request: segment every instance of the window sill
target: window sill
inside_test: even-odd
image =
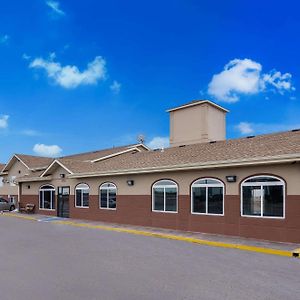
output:
[[[157,213],[164,213],[175,214],[179,212],[177,211],[166,211],[152,210],[152,212]]]
[[[265,219],[269,219],[284,220],[285,219],[285,215],[284,217],[269,216],[265,216],[249,215],[241,215],[241,217],[246,218],[254,218]]]
[[[191,212],[192,215],[196,215],[207,216],[211,216],[224,217],[225,216],[224,212],[223,214],[219,214],[205,213],[201,213]]]
[[[111,208],[99,207],[99,209],[104,210],[110,210],[115,211],[118,209],[116,208]]]
[[[90,207],[88,206],[75,206],[75,208],[85,208],[86,209]]]

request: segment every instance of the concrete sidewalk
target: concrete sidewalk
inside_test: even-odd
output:
[[[227,248],[231,248],[255,252],[285,256],[292,256],[292,254],[296,249],[300,248],[300,244],[275,242],[236,237],[221,235],[181,231],[168,229],[138,226],[95,221],[91,221],[74,219],[70,219],[34,214],[23,214],[16,212],[7,212],[2,215],[6,216],[26,219],[28,220],[53,223],[64,225],[94,229],[123,232],[126,233],[170,239],[211,246]]]

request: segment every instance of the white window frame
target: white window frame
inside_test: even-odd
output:
[[[240,190],[241,196],[241,203],[240,201],[241,210],[240,212],[242,217],[256,218],[275,219],[285,219],[285,215],[286,191],[286,185],[283,179],[270,175],[256,175],[247,178],[242,182],[241,187],[241,192]],[[264,203],[264,198],[263,187],[265,186],[283,186],[283,215],[282,217],[274,216],[265,216],[263,215],[264,209],[263,211]],[[246,186],[260,187],[261,194],[260,198],[261,204],[261,210],[260,208],[261,215],[244,215],[243,212],[243,187]],[[264,182],[260,181],[254,182],[246,182],[246,181],[257,178],[262,178],[260,177],[267,178],[271,178],[280,181],[268,182]]]
[[[47,184],[45,184],[39,188],[39,210],[54,211],[55,211],[55,208],[53,208],[53,200],[56,201],[55,196],[55,187],[51,185]],[[50,205],[50,209],[46,208],[44,208],[44,193],[45,191],[50,192],[48,191],[52,192],[51,195]],[[45,189],[42,188],[46,186],[49,186],[53,188]],[[43,207],[41,207],[41,191],[42,193],[42,200]],[[53,192],[54,194],[54,200],[53,197]]]
[[[84,190],[88,190],[89,194],[89,202],[90,200],[90,188],[88,184],[84,183],[79,183],[75,188],[75,207],[78,208],[89,208],[89,204],[88,206],[83,206],[83,194],[84,194],[83,192]],[[81,205],[79,206],[77,206],[77,190],[80,190],[81,192]],[[86,187],[81,187],[84,186]]]
[[[225,186],[223,182],[221,180],[214,178],[206,177],[208,178],[201,178],[194,181],[191,186],[191,214],[198,215],[220,216],[224,216],[225,212],[224,210],[225,208],[224,199],[225,201]],[[221,214],[209,213],[208,210],[208,188],[210,187],[221,187],[223,190],[222,205],[222,209],[223,213]],[[193,199],[193,187],[202,187],[206,189],[206,212],[204,213],[194,212],[193,210],[194,206]],[[202,180],[212,180],[218,182],[218,183],[211,184],[201,183],[197,184],[196,182]]]
[[[111,210],[116,210],[117,208],[117,199],[116,202],[116,208],[110,208],[109,205],[109,190],[110,190],[114,189],[116,193],[116,197],[117,195],[117,188],[115,184],[111,182],[106,182],[102,184],[101,185],[99,188],[99,207],[100,209]],[[106,190],[107,194],[107,207],[102,207],[101,204],[101,190]],[[106,187],[105,185],[112,185]]]
[[[161,213],[172,213],[170,214],[178,213],[178,186],[176,182],[172,180],[168,179],[163,179],[156,181],[152,186],[152,212]],[[176,188],[176,211],[168,211],[165,209],[166,207],[166,188]],[[164,191],[164,210],[155,210],[154,199],[154,189],[157,188],[163,188]],[[173,183],[175,184],[165,185],[159,185],[160,181],[161,183],[163,181],[168,181]]]

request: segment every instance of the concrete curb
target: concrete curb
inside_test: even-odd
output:
[[[52,221],[51,223],[76,227],[82,228],[97,229],[108,231],[112,231],[116,232],[132,234],[137,235],[153,237],[181,241],[202,245],[222,248],[235,249],[243,251],[253,252],[287,257],[294,257],[299,258],[299,249],[295,249],[294,251],[281,250],[277,249],[261,247],[238,244],[213,241],[181,236],[172,234],[167,234],[148,231],[116,227],[89,224],[85,223],[80,223],[69,221]],[[20,215],[3,213],[2,215],[4,216],[17,218],[34,221],[38,221],[38,219],[34,217]]]

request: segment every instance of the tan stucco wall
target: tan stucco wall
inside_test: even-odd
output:
[[[225,113],[214,107],[209,105],[207,105],[208,112],[206,117],[207,117],[208,140],[210,141],[215,140],[215,141],[224,140],[226,139],[226,113]]]
[[[225,140],[225,119],[226,113],[208,104],[203,104],[201,105],[191,106],[170,112],[170,146],[178,146],[184,144],[191,144],[210,141],[215,140]]]
[[[3,176],[3,179],[8,180],[10,181],[13,176],[16,176],[16,179],[20,177],[30,173],[30,172],[24,165],[24,164],[19,161],[16,161],[12,166],[9,171],[7,175]],[[18,195],[18,186],[11,186],[11,184],[9,183],[3,183],[3,186],[0,187],[0,195],[4,196],[11,195]]]
[[[179,194],[184,195],[189,195],[190,191],[190,186],[193,181],[201,177],[215,177],[225,182],[226,192],[227,195],[239,195],[240,183],[244,178],[254,175],[261,174],[266,174],[275,175],[283,178],[287,183],[287,195],[300,195],[300,164],[290,165],[278,165],[253,167],[233,168],[211,170],[170,172],[147,174],[141,175],[115,176],[79,179],[60,179],[59,174],[67,172],[62,169],[59,169],[53,173],[51,182],[23,183],[22,190],[22,194],[27,195],[37,195],[39,187],[46,183],[50,183],[56,187],[61,186],[70,186],[72,195],[74,192],[75,186],[79,183],[83,182],[90,185],[90,195],[98,195],[98,187],[104,182],[111,181],[117,185],[119,195],[151,195],[151,187],[154,182],[160,179],[167,178],[176,181],[179,185]],[[237,183],[227,183],[225,177],[229,175],[237,175]],[[134,181],[134,186],[128,186],[126,182],[129,179]],[[30,184],[30,189],[26,188]]]

